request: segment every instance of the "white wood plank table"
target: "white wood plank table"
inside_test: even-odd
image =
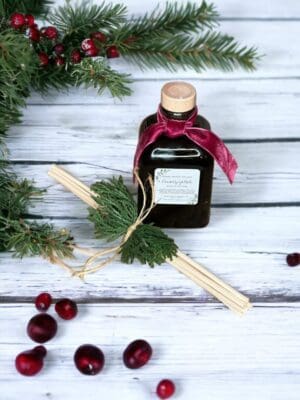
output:
[[[48,178],[47,171],[53,162],[60,163],[87,183],[121,173],[129,185],[138,124],[144,116],[154,111],[158,102],[160,88],[165,81],[177,78],[190,80],[197,87],[200,110],[211,122],[214,130],[222,136],[238,159],[240,166],[235,184],[230,188],[221,172],[216,168],[211,224],[203,230],[169,230],[182,249],[251,298],[254,308],[241,320],[167,264],[152,269],[136,264],[129,266],[116,263],[89,278],[87,283],[72,279],[63,271],[37,258],[20,260],[11,258],[9,254],[1,254],[0,259],[0,376],[1,400],[37,399],[70,400],[85,399],[126,400],[156,399],[154,390],[158,381],[166,377],[174,379],[179,389],[174,399],[199,400],[298,400],[300,385],[300,268],[288,268],[285,263],[286,253],[300,251],[300,127],[300,47],[300,5],[298,0],[275,1],[267,0],[240,1],[236,0],[214,0],[223,17],[222,29],[234,34],[243,42],[257,45],[266,56],[255,73],[247,74],[243,71],[227,74],[216,71],[209,71],[201,75],[188,71],[171,74],[165,71],[141,71],[118,60],[111,62],[119,70],[132,72],[134,79],[134,95],[121,103],[106,95],[98,98],[94,91],[72,90],[67,94],[54,94],[44,99],[34,94],[29,100],[22,125],[11,128],[8,140],[11,159],[19,176],[34,178],[38,185],[49,189],[43,200],[31,210],[32,218],[45,217],[56,225],[70,228],[81,245],[98,247],[90,225],[85,220],[87,213],[83,204]],[[14,357],[18,352],[34,346],[25,333],[26,322],[35,312],[32,300],[40,291],[50,291],[55,298],[70,297],[78,301],[81,315],[74,321],[60,324],[58,336],[48,344],[49,355],[46,368],[35,378],[23,378],[14,371]],[[93,343],[100,346],[106,354],[107,363],[103,373],[95,377],[84,377],[74,368],[72,359],[75,348],[84,343]],[[154,348],[154,359],[141,370],[131,371],[122,366],[121,355],[126,345],[135,338],[146,338]],[[135,14],[144,11],[145,4],[136,0],[127,0],[126,4]],[[147,11],[156,5],[156,1],[148,0]]]

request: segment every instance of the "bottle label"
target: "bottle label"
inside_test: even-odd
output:
[[[200,180],[200,170],[196,169],[156,168],[154,173],[155,203],[158,204],[195,205],[198,203]]]

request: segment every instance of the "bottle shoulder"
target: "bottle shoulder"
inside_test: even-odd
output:
[[[184,164],[189,164],[198,160],[205,163],[212,163],[213,159],[208,152],[185,136],[182,136],[172,139],[162,135],[153,143],[146,148],[141,159],[141,164],[152,162],[158,163],[163,161],[169,164],[177,160]],[[157,114],[151,114],[142,121],[140,128],[140,135],[142,135],[145,129],[157,122]],[[202,116],[198,115],[195,122],[194,126],[206,129],[210,129],[210,123]]]

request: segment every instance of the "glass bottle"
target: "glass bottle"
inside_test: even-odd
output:
[[[150,174],[154,182],[155,206],[144,223],[153,223],[158,226],[172,228],[201,228],[209,224],[211,201],[214,161],[213,157],[205,150],[185,136],[170,138],[162,134],[156,141],[145,149],[140,159],[139,166],[139,175],[144,184]],[[161,91],[161,111],[168,119],[179,120],[186,120],[192,115],[196,105],[196,89],[188,83],[175,81],[165,84]],[[157,122],[157,114],[152,114],[144,119],[140,127],[140,136],[144,131],[148,126]],[[210,124],[204,117],[197,115],[194,126],[210,130]],[[143,196],[140,187],[138,193],[138,208],[142,207]],[[149,204],[151,193],[147,185],[147,204]]]

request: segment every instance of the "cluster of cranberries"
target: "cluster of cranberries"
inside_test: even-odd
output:
[[[38,43],[44,40],[53,42],[52,51],[50,55],[44,51],[39,51],[38,56],[42,67],[48,66],[52,62],[57,66],[63,66],[66,62],[66,55],[65,57],[66,50],[64,44],[59,42],[59,31],[53,26],[39,28],[35,21],[34,17],[31,15],[26,15],[19,13],[13,13],[10,18],[10,26],[16,30],[24,31],[32,42]],[[115,45],[106,45],[107,38],[105,34],[101,32],[93,32],[90,37],[83,40],[79,48],[74,48],[71,52],[69,56],[71,63],[76,64],[80,63],[83,57],[94,57],[100,55],[105,55],[109,58],[115,58],[120,56],[118,49]]]
[[[57,322],[51,315],[45,312],[50,308],[53,299],[49,293],[40,293],[35,300],[35,306],[40,313],[32,317],[28,323],[27,328],[27,334],[35,342],[42,344],[50,340],[56,335],[57,329]],[[105,362],[105,357],[101,349],[94,345],[90,344],[84,344],[77,348],[74,355],[74,362],[76,367],[82,374],[89,375],[96,375],[103,369]],[[47,352],[46,348],[42,345],[38,345],[31,349],[18,354],[15,360],[15,367],[20,374],[27,376],[31,376],[35,375],[42,370]],[[126,367],[130,369],[137,369],[147,364],[152,355],[152,348],[148,342],[142,339],[131,342],[123,352],[123,361]],[[58,301],[55,305],[55,310],[59,317],[65,320],[70,320],[76,317],[78,310],[76,303],[66,298]],[[171,380],[165,379],[158,383],[156,390],[157,396],[161,399],[169,399],[175,392],[175,385]]]

